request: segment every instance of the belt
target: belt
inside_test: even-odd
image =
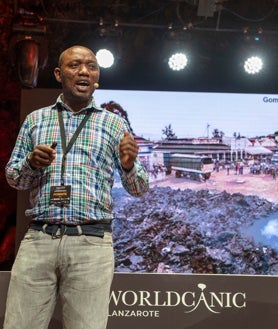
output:
[[[41,231],[47,234],[52,235],[53,238],[58,238],[64,235],[75,236],[85,235],[103,237],[105,232],[112,232],[111,221],[97,221],[92,223],[77,225],[58,224],[54,224],[36,221],[31,221],[29,228],[39,231]]]

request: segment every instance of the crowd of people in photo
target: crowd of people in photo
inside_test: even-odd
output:
[[[220,169],[226,169],[227,176],[233,173],[236,175],[242,175],[247,172],[251,174],[257,175],[262,174],[271,175],[275,180],[278,174],[278,164],[273,163],[270,158],[259,158],[257,159],[233,161],[222,161],[216,160],[214,163],[214,171],[219,172]]]

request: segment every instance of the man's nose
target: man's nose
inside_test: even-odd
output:
[[[81,64],[79,68],[79,74],[89,74],[89,70],[87,65],[85,64]]]

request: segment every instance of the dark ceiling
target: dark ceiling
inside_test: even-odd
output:
[[[54,80],[53,73],[59,54],[65,48],[74,44],[81,44],[91,47],[95,52],[101,44],[107,43],[114,46],[117,51],[117,61],[111,69],[102,69],[100,85],[105,89],[133,89],[230,92],[255,93],[278,93],[278,0],[183,0],[178,1],[154,0],[102,0],[98,1],[78,0],[28,0],[14,1],[14,35],[29,35],[41,44],[41,56],[43,56],[47,45],[48,58],[39,72],[37,87],[46,88],[58,87]],[[170,71],[167,65],[167,58],[171,47],[182,45],[190,52],[189,65],[185,70],[177,72]],[[242,71],[243,57],[250,48],[265,56],[265,64],[263,72],[256,76],[248,76]],[[254,40],[258,33],[260,41]]]

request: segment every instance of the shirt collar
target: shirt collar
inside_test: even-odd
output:
[[[79,111],[82,112],[85,110],[92,110],[103,111],[103,108],[102,108],[96,104],[96,103],[93,96],[92,96],[90,101],[87,107],[84,108]],[[62,98],[62,94],[60,94],[57,99],[55,104],[52,107],[53,109],[58,108],[62,108],[71,111],[71,109],[63,102]]]

